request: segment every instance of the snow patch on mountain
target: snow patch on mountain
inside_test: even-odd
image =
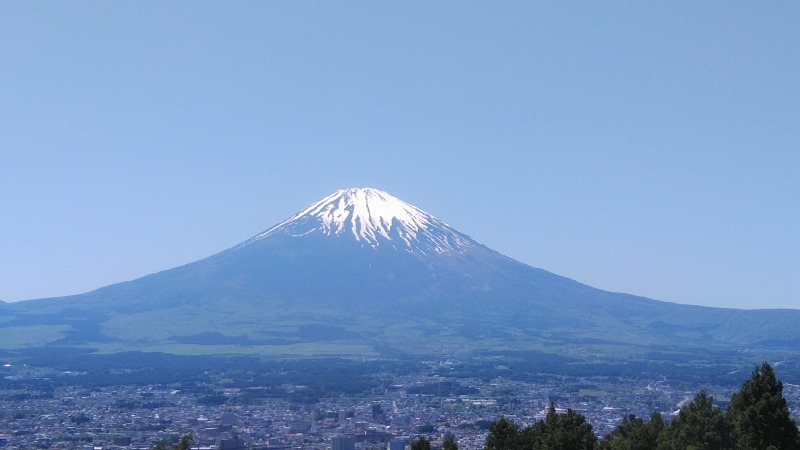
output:
[[[384,242],[396,248],[399,240],[403,242],[405,250],[412,252],[418,251],[424,254],[428,252],[443,253],[462,250],[470,245],[470,239],[428,213],[381,190],[370,188],[353,188],[339,190],[317,202],[272,228],[256,236],[248,242],[260,240],[279,233],[300,237],[317,232],[330,236],[349,236],[376,249]]]

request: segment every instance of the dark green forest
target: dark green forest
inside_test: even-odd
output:
[[[800,450],[800,432],[796,423],[790,416],[781,381],[776,379],[773,369],[768,363],[763,363],[732,397],[728,408],[724,411],[714,405],[714,399],[703,391],[699,392],[692,401],[682,407],[677,416],[667,423],[658,411],[653,412],[648,421],[633,415],[628,416],[610,433],[600,440],[582,415],[570,410],[565,413],[557,413],[553,402],[545,419],[526,427],[522,428],[503,417],[490,425],[490,433],[486,440],[485,450],[729,450]]]

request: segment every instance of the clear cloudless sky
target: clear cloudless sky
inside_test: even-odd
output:
[[[80,293],[198,260],[243,241],[341,187],[379,187],[431,213],[488,246],[521,261],[600,288],[681,303],[740,308],[800,308],[800,1],[412,2],[133,2],[36,2],[0,1],[0,299],[11,301]]]

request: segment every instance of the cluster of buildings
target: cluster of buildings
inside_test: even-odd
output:
[[[552,400],[558,409],[569,407],[582,413],[600,436],[611,430],[629,413],[646,418],[656,409],[668,416],[683,402],[695,395],[694,391],[676,388],[665,380],[634,384],[599,379],[552,377],[533,382],[512,381],[500,378],[489,381],[422,376],[396,376],[394,385],[364,396],[327,398],[313,404],[290,403],[278,398],[262,398],[241,402],[243,390],[238,388],[207,386],[224,397],[220,404],[201,404],[196,395],[173,386],[119,386],[95,388],[59,383],[51,387],[6,388],[0,391],[0,449],[150,450],[160,441],[170,444],[190,432],[193,438],[192,448],[206,450],[228,449],[232,450],[259,449],[282,450],[305,449],[330,450],[405,450],[412,440],[425,436],[436,448],[449,436],[453,436],[461,450],[483,449],[489,423],[504,415],[523,427],[543,418]],[[461,384],[475,394],[454,396],[446,392],[417,394],[414,386],[435,386],[444,382]],[[784,391],[796,418],[800,415],[800,386],[787,384]],[[728,388],[712,387],[708,391],[724,399]],[[288,390],[299,390],[304,386],[284,386]]]

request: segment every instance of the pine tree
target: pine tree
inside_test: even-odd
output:
[[[570,409],[564,414],[558,414],[555,409],[555,405],[551,403],[548,413],[545,419],[534,424],[522,430],[515,424],[503,417],[489,426],[490,434],[487,436],[485,450],[593,450],[597,442],[597,438],[590,424],[586,422],[585,417]]]
[[[649,423],[645,423],[643,419],[639,418],[632,414],[624,418],[620,424],[600,442],[599,449],[604,450],[651,450],[657,448],[658,438],[664,427],[663,419],[660,413],[656,411],[651,415],[651,419]]]
[[[412,442],[410,446],[410,450],[431,450],[431,446],[430,442],[427,438],[423,437],[413,441]]]
[[[597,442],[597,438],[593,431],[592,426],[586,421],[584,416],[570,409],[564,414],[558,414],[555,409],[555,405],[551,402],[545,421],[540,421],[525,429],[521,434],[522,446],[516,448],[540,450],[593,450]]]
[[[731,436],[731,428],[726,416],[719,408],[713,405],[713,397],[707,395],[704,391],[700,391],[690,403],[682,407],[677,417],[671,421],[660,435],[658,450],[684,450],[688,449],[703,450],[726,450],[734,448]]]
[[[456,442],[454,437],[451,435],[446,438],[443,443],[443,450],[458,450],[458,446]]]
[[[189,433],[181,437],[178,442],[173,445],[171,440],[167,439],[162,439],[156,442],[151,450],[191,450],[191,445],[193,442],[193,437],[191,433]]]
[[[501,417],[498,421],[491,423],[489,427],[490,432],[486,439],[485,450],[511,450],[516,449],[519,438],[519,427],[505,417]]]
[[[796,424],[790,416],[786,401],[783,395],[783,387],[782,382],[776,379],[773,368],[766,362],[755,369],[750,379],[745,382],[740,391],[733,395],[728,409],[728,413],[739,449],[766,449],[771,446],[780,450],[800,449],[800,434]]]
[[[191,450],[191,445],[193,442],[193,435],[190,433],[181,437],[178,443],[174,446],[174,450]]]

